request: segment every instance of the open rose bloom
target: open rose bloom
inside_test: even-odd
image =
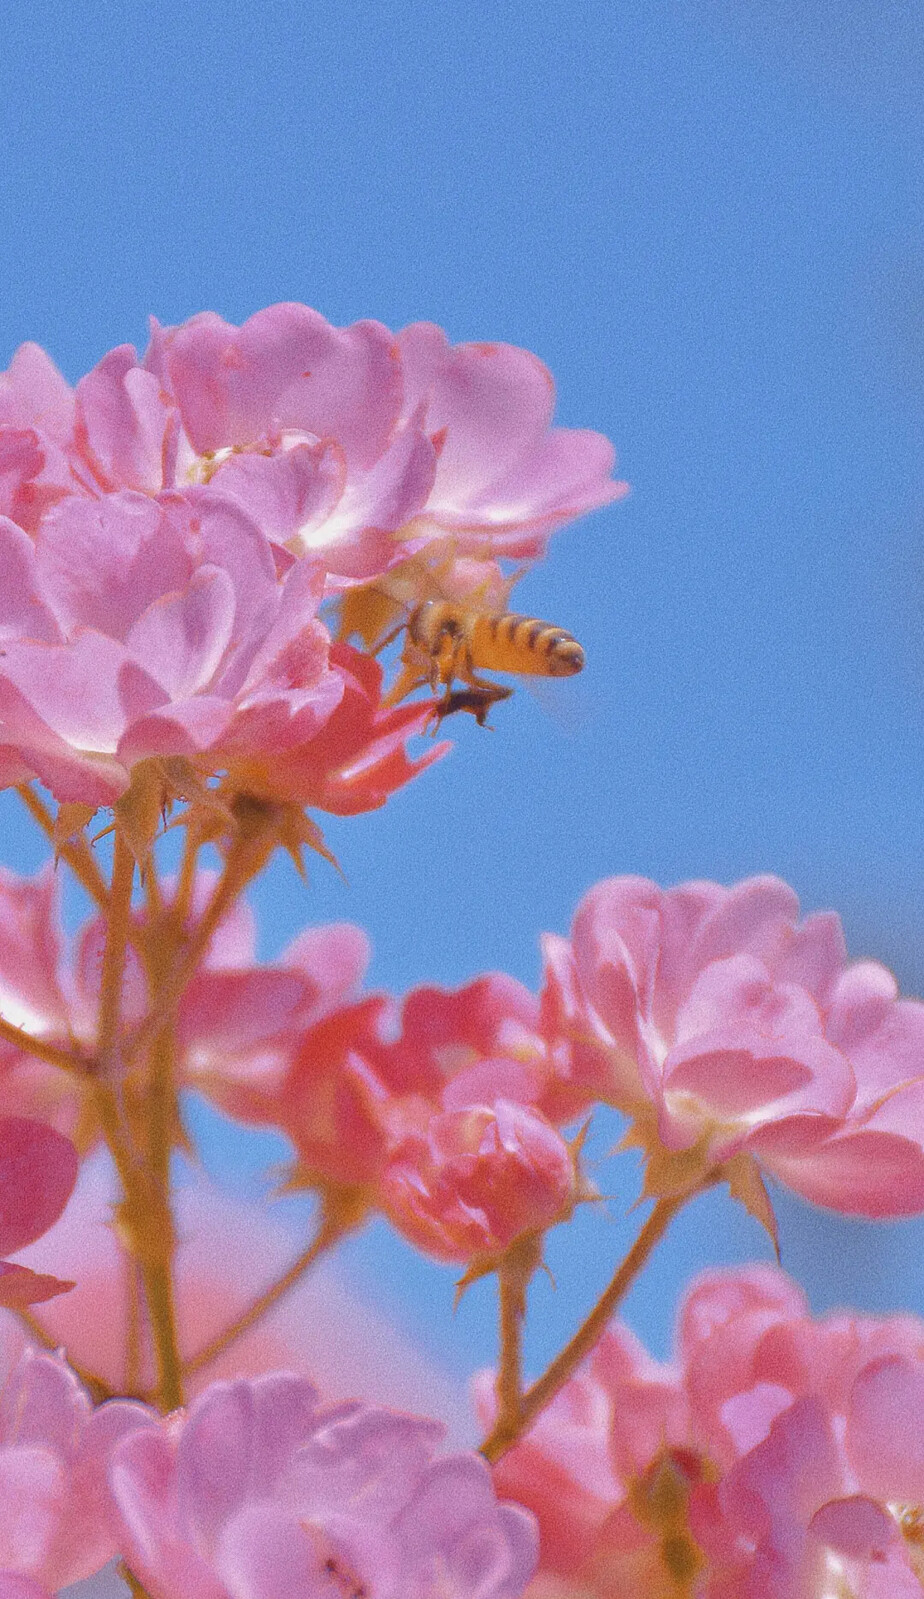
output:
[[[546,1026],[570,1040],[572,1081],[589,1098],[611,1103],[637,1122],[642,1141],[679,1185],[738,1154],[754,1155],[764,1169],[816,1203],[871,1216],[917,1214],[924,1208],[924,1003],[900,998],[892,974],[873,960],[849,962],[839,921],[832,912],[799,919],[799,904],[790,887],[772,877],[755,877],[730,888],[698,881],[665,891],[643,878],[613,878],[592,888],[577,910],[570,940],[547,938]]]

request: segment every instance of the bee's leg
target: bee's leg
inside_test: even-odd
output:
[[[434,731],[447,716],[463,711],[474,715],[479,726],[487,727],[486,718],[492,706],[512,694],[512,689],[487,682],[480,682],[458,689],[449,689],[446,695],[433,709]]]

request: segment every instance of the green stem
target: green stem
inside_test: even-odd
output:
[[[519,1403],[517,1423],[513,1425],[500,1413],[494,1428],[481,1446],[481,1452],[492,1464],[501,1458],[518,1440],[569,1379],[597,1343],[617,1307],[673,1218],[691,1195],[686,1193],[663,1198],[658,1201],[610,1283],[576,1333],[539,1379],[526,1392]]]

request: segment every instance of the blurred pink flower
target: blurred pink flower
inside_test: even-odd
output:
[[[193,1395],[216,1377],[249,1376],[284,1367],[311,1379],[328,1400],[352,1398],[402,1408],[423,1408],[446,1422],[461,1444],[471,1441],[471,1421],[462,1383],[437,1365],[379,1308],[357,1293],[337,1259],[322,1260],[256,1325],[189,1377],[186,1391]],[[31,1267],[77,1278],[73,1292],[36,1308],[36,1319],[69,1358],[119,1391],[145,1391],[154,1381],[154,1367],[147,1337],[132,1341],[133,1314],[138,1302],[136,1276],[110,1220],[119,1187],[108,1158],[101,1151],[84,1162],[77,1190],[59,1222],[24,1254]],[[178,1185],[174,1197],[177,1238],[175,1265],[178,1336],[184,1360],[199,1354],[287,1269],[304,1247],[306,1220],[279,1219],[265,1206],[233,1198],[201,1178]],[[12,1337],[12,1318],[0,1316],[0,1332]]]
[[[771,877],[751,878],[730,889],[699,881],[665,891],[643,878],[608,879],[591,890],[578,908],[569,942],[547,939],[546,1025],[571,1041],[574,1084],[633,1117],[649,1151],[676,1157],[681,1186],[695,1159],[700,1173],[742,1151],[755,1155],[766,1169],[811,1200],[842,1210],[875,1216],[911,1214],[924,1210],[924,1004],[899,998],[892,974],[873,961],[848,963],[839,919],[829,912],[798,920],[798,901],[787,885]]]
[[[75,1185],[78,1167],[77,1153],[71,1142],[46,1124],[18,1117],[1,1117],[0,1122],[0,1256],[19,1251],[47,1232],[62,1212]],[[73,1287],[73,1283],[31,1271],[23,1265],[0,1259],[0,1306],[22,1307],[57,1296]]]
[[[46,1589],[35,1582],[31,1578],[22,1576],[12,1572],[0,1571],[0,1599],[52,1599]]]
[[[54,1589],[97,1572],[117,1551],[116,1526],[106,1480],[107,1459],[114,1445],[132,1431],[153,1425],[153,1413],[138,1403],[114,1400],[95,1410],[79,1382],[62,1359],[28,1349],[20,1355],[15,1339],[0,1340],[0,1568]],[[18,1590],[10,1585],[11,1598]]]
[[[681,1579],[698,1574],[702,1561],[687,1524],[690,1496],[706,1465],[692,1446],[691,1417],[680,1370],[653,1362],[626,1328],[613,1324],[583,1367],[538,1418],[526,1437],[493,1468],[498,1490],[535,1512],[540,1530],[540,1568],[529,1592],[533,1599],[637,1599],[672,1599],[689,1591]],[[493,1383],[486,1373],[477,1380],[476,1393],[481,1420],[490,1426],[494,1411]]]
[[[364,1594],[381,1599],[515,1599],[525,1588],[535,1564],[535,1534],[531,1519],[522,1509],[496,1503],[487,1466],[475,1454],[432,1458],[442,1430],[438,1424],[353,1404],[322,1411],[309,1384],[295,1376],[279,1374],[212,1385],[185,1415],[179,1413],[156,1429],[127,1438],[113,1454],[109,1480],[122,1517],[127,1561],[155,1599],[277,1599],[284,1594],[325,1595]]]
[[[841,1314],[814,1320],[798,1287],[773,1267],[708,1272],[690,1287],[680,1311],[675,1361],[665,1368],[650,1360],[627,1331],[614,1323],[589,1359],[518,1444],[494,1468],[498,1489],[534,1511],[540,1526],[540,1566],[529,1599],[678,1599],[823,1599],[836,1593],[866,1599],[919,1593],[924,1574],[924,1456],[918,1419],[924,1398],[924,1324],[912,1317],[874,1318]],[[476,1388],[483,1422],[493,1419],[493,1383],[484,1375]]]

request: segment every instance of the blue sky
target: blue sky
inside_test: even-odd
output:
[[[144,342],[148,312],[169,323],[209,306],[235,321],[275,299],[303,298],[335,321],[436,319],[457,339],[506,339],[536,349],[557,376],[562,423],[596,427],[614,438],[632,497],[559,535],[549,560],[520,586],[517,605],[572,629],[587,648],[586,674],[536,703],[524,692],[496,712],[494,734],[462,726],[454,755],[377,815],[327,829],[350,886],[320,865],[307,892],[281,862],[257,895],[269,955],[305,921],[351,917],[372,931],[376,980],[400,989],[428,977],[453,983],[494,965],[534,981],[540,929],[563,929],[582,890],[611,871],[641,871],[662,881],[776,870],[795,884],[806,906],[839,908],[854,952],[887,959],[910,991],[924,993],[924,277],[924,164],[920,121],[924,21],[917,5],[790,0],[543,0],[303,4],[58,4],[9,0],[0,55],[0,363],[27,337],[41,341],[73,380],[118,341]],[[823,1303],[924,1306],[923,1225],[851,1226],[782,1202],[784,1258]],[[350,1248],[351,1270],[459,1368],[491,1353],[490,1294],[478,1291],[450,1323],[451,1282],[378,1229]],[[531,1352],[538,1361],[609,1273],[632,1184],[612,1166],[615,1201],[553,1250],[558,1293],[543,1285]],[[636,1325],[662,1347],[678,1283],[693,1263],[764,1250],[750,1226],[714,1199],[683,1222],[629,1308]],[[40,850],[4,800],[4,860],[31,870]],[[208,1146],[228,1180],[244,1182],[241,1140],[211,1125]]]

